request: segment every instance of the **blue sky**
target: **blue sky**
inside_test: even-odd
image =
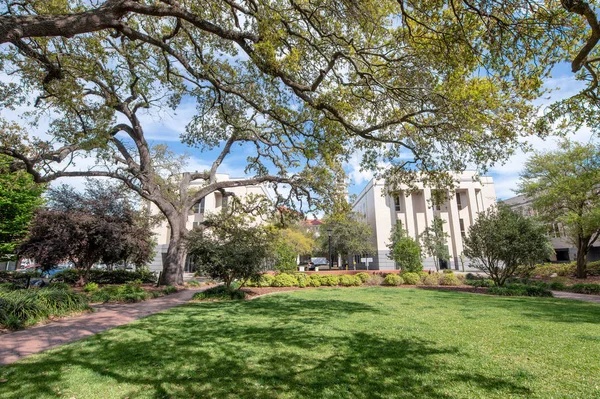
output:
[[[187,169],[191,171],[209,169],[219,150],[203,152],[196,148],[190,147],[180,142],[180,136],[185,130],[186,125],[195,113],[195,105],[191,98],[183,101],[176,111],[154,111],[142,117],[144,129],[149,142],[153,144],[165,143],[176,153],[189,155],[189,161]],[[518,152],[503,164],[492,167],[487,175],[494,177],[497,196],[500,200],[514,196],[514,190],[524,163],[529,154]],[[552,102],[572,95],[578,92],[582,85],[574,79],[568,64],[564,64],[556,68],[553,72],[553,77],[546,82],[546,86],[553,90],[546,98],[536,101],[536,105],[543,107]],[[220,169],[220,173],[227,173],[234,177],[243,177],[246,164],[246,157],[253,153],[252,147],[246,145],[234,147],[232,153],[225,160]],[[353,154],[349,162],[344,165],[350,181],[349,194],[356,194],[360,192],[372,177],[372,172],[360,169],[360,154]],[[532,137],[527,140],[535,150],[549,150],[557,147],[558,138],[549,138],[545,140],[536,137]],[[589,129],[582,129],[571,138],[580,141],[589,141],[592,135]],[[25,109],[18,109],[14,111],[3,110],[2,116],[9,119],[19,120],[20,115]],[[80,188],[83,184],[83,179],[64,179],[59,183],[68,183]],[[78,168],[93,166],[93,159],[84,159],[77,161]],[[44,137],[44,130],[47,125],[42,119],[39,130],[31,134]],[[5,74],[0,79],[8,80]]]

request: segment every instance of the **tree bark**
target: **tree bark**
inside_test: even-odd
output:
[[[587,278],[587,273],[586,269],[587,265],[587,254],[588,240],[582,237],[579,237],[577,245],[577,257],[576,278]]]
[[[187,255],[187,249],[185,243],[185,238],[187,234],[185,227],[187,219],[187,213],[184,215],[178,215],[176,220],[169,220],[169,224],[171,228],[171,235],[166,258],[163,264],[163,271],[161,280],[161,284],[168,285],[183,285],[183,275],[184,267]]]

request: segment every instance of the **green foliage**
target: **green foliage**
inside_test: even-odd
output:
[[[419,284],[421,279],[419,275],[419,274],[412,272],[408,272],[406,273],[402,273],[402,278],[404,279],[405,283],[406,284],[411,285],[415,285]]]
[[[493,280],[489,279],[465,279],[465,284],[475,287],[490,287],[494,286],[494,284]]]
[[[439,282],[440,285],[453,286],[461,285],[461,282],[456,275],[452,272],[447,273],[446,271],[440,275]]]
[[[9,291],[4,291],[0,290],[0,326],[11,329],[17,329],[34,324],[52,317],[63,316],[70,313],[88,310],[86,297],[69,289],[57,288],[41,288],[39,289],[20,289]]]
[[[26,236],[29,223],[33,216],[34,210],[39,207],[42,203],[41,195],[45,186],[34,183],[32,178],[24,171],[11,172],[9,166],[12,159],[0,154],[0,261],[11,258],[16,252],[16,248],[20,240]]]
[[[298,254],[295,250],[293,246],[282,238],[275,239],[274,248],[274,256],[275,260],[273,268],[280,273],[294,273],[297,269],[297,256]]]
[[[110,270],[91,269],[89,272],[89,276],[88,281],[102,285],[115,284],[125,284],[129,282],[139,280],[145,283],[150,283],[155,284],[157,280],[157,276],[148,270],[132,271],[121,269]],[[79,275],[77,269],[67,269],[57,273],[53,279],[73,285],[78,282]]]
[[[401,223],[397,222],[391,232],[389,248],[390,249],[389,258],[395,261],[397,265],[402,271],[415,272],[421,271],[422,269],[421,249],[419,245],[415,240],[408,236],[406,231],[402,227]]]
[[[286,273],[281,273],[276,275],[273,281],[272,286],[277,287],[293,287],[298,285],[298,280],[295,275]]]
[[[589,284],[577,283],[567,288],[568,291],[576,293],[587,294],[600,294],[600,284]]]
[[[166,286],[161,290],[163,294],[167,295],[172,294],[177,292],[177,288],[173,286]]]
[[[341,275],[339,279],[339,285],[348,287],[351,286],[360,286],[362,285],[362,281],[358,276],[354,275]]]
[[[199,281],[195,280],[191,280],[187,282],[186,281],[186,285],[190,287],[197,287],[201,286],[201,283]]]
[[[370,274],[365,272],[360,272],[355,275],[364,283],[368,281],[370,277]]]
[[[318,287],[322,285],[321,282],[321,276],[317,274],[313,274],[308,277],[310,277],[309,286],[314,287]]]
[[[431,286],[438,285],[440,280],[440,274],[436,273],[432,273],[426,275],[422,277],[422,281],[421,279],[423,285]]]
[[[247,294],[243,291],[237,290],[231,291],[227,289],[224,285],[220,285],[200,292],[195,293],[192,299],[201,301],[206,300],[217,300],[221,301],[226,300],[242,300],[246,298]]]
[[[111,302],[123,302],[130,303],[143,301],[152,298],[153,295],[139,286],[132,284],[124,284],[126,285],[114,286],[106,286],[90,294],[90,301],[95,302],[100,302],[104,303]]]
[[[497,286],[503,286],[506,280],[516,274],[520,265],[532,265],[552,255],[553,251],[544,226],[532,219],[515,212],[506,206],[501,205],[480,213],[474,224],[470,226],[468,235],[464,241],[465,249],[464,254],[471,259],[472,266],[488,274]]]
[[[600,229],[600,197],[597,192],[597,186],[600,179],[600,146],[592,143],[583,144],[562,140],[559,150],[536,154],[527,161],[519,184],[519,193],[532,199],[531,205],[547,223],[559,223],[563,225],[571,243],[576,247],[578,252],[577,267],[577,277],[586,278],[586,257],[589,250],[598,237]]]
[[[298,287],[303,288],[310,286],[311,282],[311,279],[307,274],[299,273],[295,275],[298,282]]]
[[[349,212],[332,214],[325,217],[324,223],[320,225],[320,235],[319,233],[320,247],[324,253],[328,253],[329,249],[329,236],[328,229],[332,229],[331,238],[331,246],[333,255],[340,254],[344,259],[351,255],[372,253],[374,249],[373,245],[371,244],[373,232],[369,224],[360,220],[357,214]]]
[[[427,227],[419,237],[423,247],[423,252],[434,258],[434,265],[437,271],[439,266],[438,260],[443,260],[447,261],[450,259],[450,255],[447,244],[449,236],[444,230],[443,226],[446,221],[438,217],[434,217],[433,224],[432,226]],[[414,272],[418,270],[410,270]]]
[[[264,267],[264,263],[269,255],[271,246],[271,235],[265,228],[259,225],[253,225],[251,217],[243,212],[210,214],[204,221],[208,228],[192,231],[187,239],[188,250],[194,257],[197,266],[202,273],[223,282],[227,289],[234,290],[232,283],[237,280],[242,281],[257,280],[260,273]]]
[[[99,289],[99,285],[97,283],[93,282],[88,282],[88,283],[84,285],[83,290],[84,292],[91,293],[96,291]]]
[[[322,286],[335,286],[339,285],[340,279],[340,277],[336,275],[322,275],[320,280]]]
[[[384,280],[383,284],[389,286],[398,286],[403,284],[404,282],[403,278],[400,275],[396,274],[387,274],[384,279]]]
[[[545,288],[537,286],[524,285],[512,283],[513,284],[506,284],[506,286],[495,286],[488,289],[487,292],[488,294],[504,296],[522,296],[545,297],[551,297],[553,296],[551,292]]]

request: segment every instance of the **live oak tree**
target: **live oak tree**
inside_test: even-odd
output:
[[[0,152],[11,156],[40,183],[64,176],[104,176],[118,179],[145,199],[154,203],[169,222],[172,233],[163,273],[166,284],[182,283],[187,213],[205,195],[237,185],[256,183],[284,183],[292,186],[292,197],[325,198],[335,165],[357,149],[363,154],[363,167],[378,172],[378,165],[389,163],[388,177],[398,182],[413,183],[418,169],[429,181],[452,184],[450,173],[474,165],[481,169],[502,160],[521,144],[518,137],[529,132],[533,108],[527,101],[541,94],[541,79],[547,71],[523,56],[528,44],[544,41],[545,27],[562,24],[564,15],[546,17],[529,39],[507,52],[498,50],[511,41],[510,34],[493,36],[493,28],[507,28],[471,2],[345,1],[328,0],[319,2],[246,0],[210,1],[159,1],[112,0],[100,1],[0,1],[0,68],[16,77],[18,82],[0,84],[0,107],[8,108],[30,100],[36,107],[28,120],[33,121],[41,113],[52,118],[48,140],[34,140],[24,146],[23,133],[13,126],[0,132]],[[209,170],[195,173],[174,173],[167,157],[157,157],[144,130],[144,118],[177,106],[182,99],[195,101],[197,110],[182,139],[202,153],[215,150]],[[252,180],[217,181],[216,172],[239,143],[248,155],[247,171]],[[77,154],[86,154],[99,161],[94,170],[65,168]],[[202,180],[205,184],[193,193],[188,190],[191,180]],[[516,4],[504,11],[518,13],[520,9]],[[499,4],[490,3],[494,11],[503,10]],[[545,54],[557,51],[554,45]]]
[[[564,140],[558,150],[535,154],[526,163],[519,182],[519,193],[524,195],[531,199],[532,206],[547,223],[561,223],[565,228],[569,240],[577,250],[577,278],[586,278],[587,254],[600,235],[600,194],[598,185],[600,181],[600,147],[596,144],[581,144]]]
[[[48,190],[49,203],[47,207],[36,212],[27,236],[18,249],[20,255],[34,259],[46,269],[63,262],[72,262],[79,273],[78,284],[82,286],[87,282],[89,271],[94,264],[102,262],[107,263],[128,262],[138,266],[147,264],[153,257],[155,243],[148,217],[134,207],[130,199],[124,194],[122,189],[116,186],[109,186],[98,183],[90,183],[84,193],[80,193],[65,185]]]
[[[45,186],[34,183],[32,178],[25,171],[11,171],[10,166],[12,162],[10,157],[0,156],[0,260],[12,259],[16,253],[15,249],[18,245],[20,240],[24,238],[35,209],[42,205],[41,195]]]
[[[465,248],[464,253],[470,260],[472,266],[488,274],[497,286],[503,286],[508,278],[514,275],[519,266],[532,267],[537,263],[550,257],[553,252],[551,244],[546,234],[545,226],[532,218],[526,217],[513,211],[505,205],[500,205],[480,213],[474,224],[470,226],[468,234],[464,241]]]

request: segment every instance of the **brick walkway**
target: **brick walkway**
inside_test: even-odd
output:
[[[595,303],[600,303],[600,295],[592,295],[573,293],[569,292],[557,291],[552,291],[554,297],[559,298],[569,299]]]
[[[159,298],[132,304],[110,304],[94,306],[95,311],[81,316],[62,319],[23,330],[0,335],[0,365],[10,364],[24,357],[81,339],[98,333],[174,307],[188,302],[196,292],[201,291],[211,287],[204,287],[200,289],[194,289],[184,290],[174,294]]]

